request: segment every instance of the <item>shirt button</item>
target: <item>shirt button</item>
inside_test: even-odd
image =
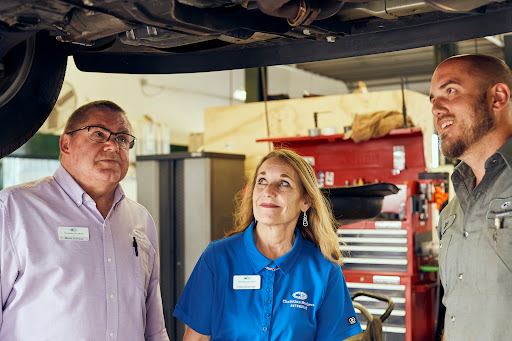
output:
[[[464,237],[466,237],[467,238],[469,234],[466,230],[464,233]]]
[[[77,200],[77,204],[80,205],[81,204],[81,200]]]
[[[265,332],[269,329],[266,327],[264,327],[261,329]]]
[[[463,274],[462,273],[458,275],[459,280],[462,280],[463,278]]]
[[[114,336],[114,332],[110,332],[109,335],[111,338]]]
[[[455,316],[452,315],[451,317],[451,321],[454,322],[455,320]]]
[[[107,257],[107,261],[110,262],[113,260],[109,257],[108,259]]]
[[[272,288],[268,287],[267,290],[267,292],[271,292],[272,290]]]
[[[90,197],[85,197],[85,200],[88,201],[90,200]]]
[[[112,299],[114,299],[115,295],[114,297],[114,294],[110,294],[109,297]]]
[[[267,304],[271,304],[271,300],[267,300]]]
[[[442,245],[444,244],[440,243],[439,246],[439,248],[442,248]]]
[[[269,318],[267,317],[270,317],[270,313],[267,313],[266,312],[265,317]]]

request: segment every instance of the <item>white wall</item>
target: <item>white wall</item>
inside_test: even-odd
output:
[[[69,82],[75,89],[78,101],[77,106],[81,105],[94,100],[107,99],[119,104],[127,113],[130,120],[135,121],[141,119],[144,115],[148,115],[155,121],[167,124],[171,132],[171,142],[175,144],[188,144],[188,137],[190,133],[204,131],[203,116],[203,108],[243,103],[232,98],[233,90],[244,86],[244,70],[235,70],[206,73],[166,75],[135,75],[80,72],[70,57],[65,82]]]
[[[233,98],[234,90],[245,88],[245,73],[243,69],[202,73],[161,75],[136,75],[82,72],[77,69],[72,58],[69,58],[63,93],[72,87],[76,95],[76,102],[68,101],[68,106],[63,106],[58,120],[65,122],[70,113],[79,106],[94,100],[107,99],[119,104],[127,113],[133,124],[145,115],[150,116],[155,122],[164,123],[170,128],[170,143],[188,145],[190,133],[204,132],[204,108],[240,104],[244,102]],[[292,99],[302,97],[305,92],[322,95],[342,94],[348,92],[346,85],[342,82],[314,74],[289,66],[276,66],[268,68],[268,94],[289,94]],[[57,135],[63,131],[55,131]]]
[[[268,94],[288,94],[292,98],[302,98],[304,94],[321,95],[335,95],[346,94],[349,92],[345,83],[328,77],[322,76],[286,65],[280,66],[272,66],[268,68]]]

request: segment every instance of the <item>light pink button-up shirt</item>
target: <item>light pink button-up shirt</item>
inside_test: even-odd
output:
[[[117,187],[113,206],[106,219],[102,217],[94,202],[61,165],[54,176],[5,189],[0,192],[0,300],[2,307],[0,318],[0,340],[41,341],[115,340],[119,341],[158,340],[169,340],[165,329],[160,291],[156,228],[150,215],[144,207],[125,197],[121,187]],[[137,243],[137,256],[133,244],[134,236]],[[72,229],[78,227],[86,229]]]

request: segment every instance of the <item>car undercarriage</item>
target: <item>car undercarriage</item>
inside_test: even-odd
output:
[[[4,123],[1,128],[0,157],[7,155],[31,137],[42,124],[50,112],[58,96],[65,73],[67,56],[72,55],[78,68],[83,71],[117,73],[180,73],[210,71],[296,63],[364,55],[453,42],[512,31],[512,1],[462,0],[385,0],[363,1],[313,0],[172,0],[168,1],[146,0],[8,0],[0,2],[0,115]]]

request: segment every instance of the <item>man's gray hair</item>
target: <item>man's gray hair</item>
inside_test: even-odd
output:
[[[89,114],[92,109],[106,110],[122,114],[130,124],[127,118],[125,111],[118,105],[111,101],[105,100],[97,100],[83,105],[75,110],[69,117],[64,130],[64,133],[75,130],[81,128],[81,125],[85,124],[89,118]]]

